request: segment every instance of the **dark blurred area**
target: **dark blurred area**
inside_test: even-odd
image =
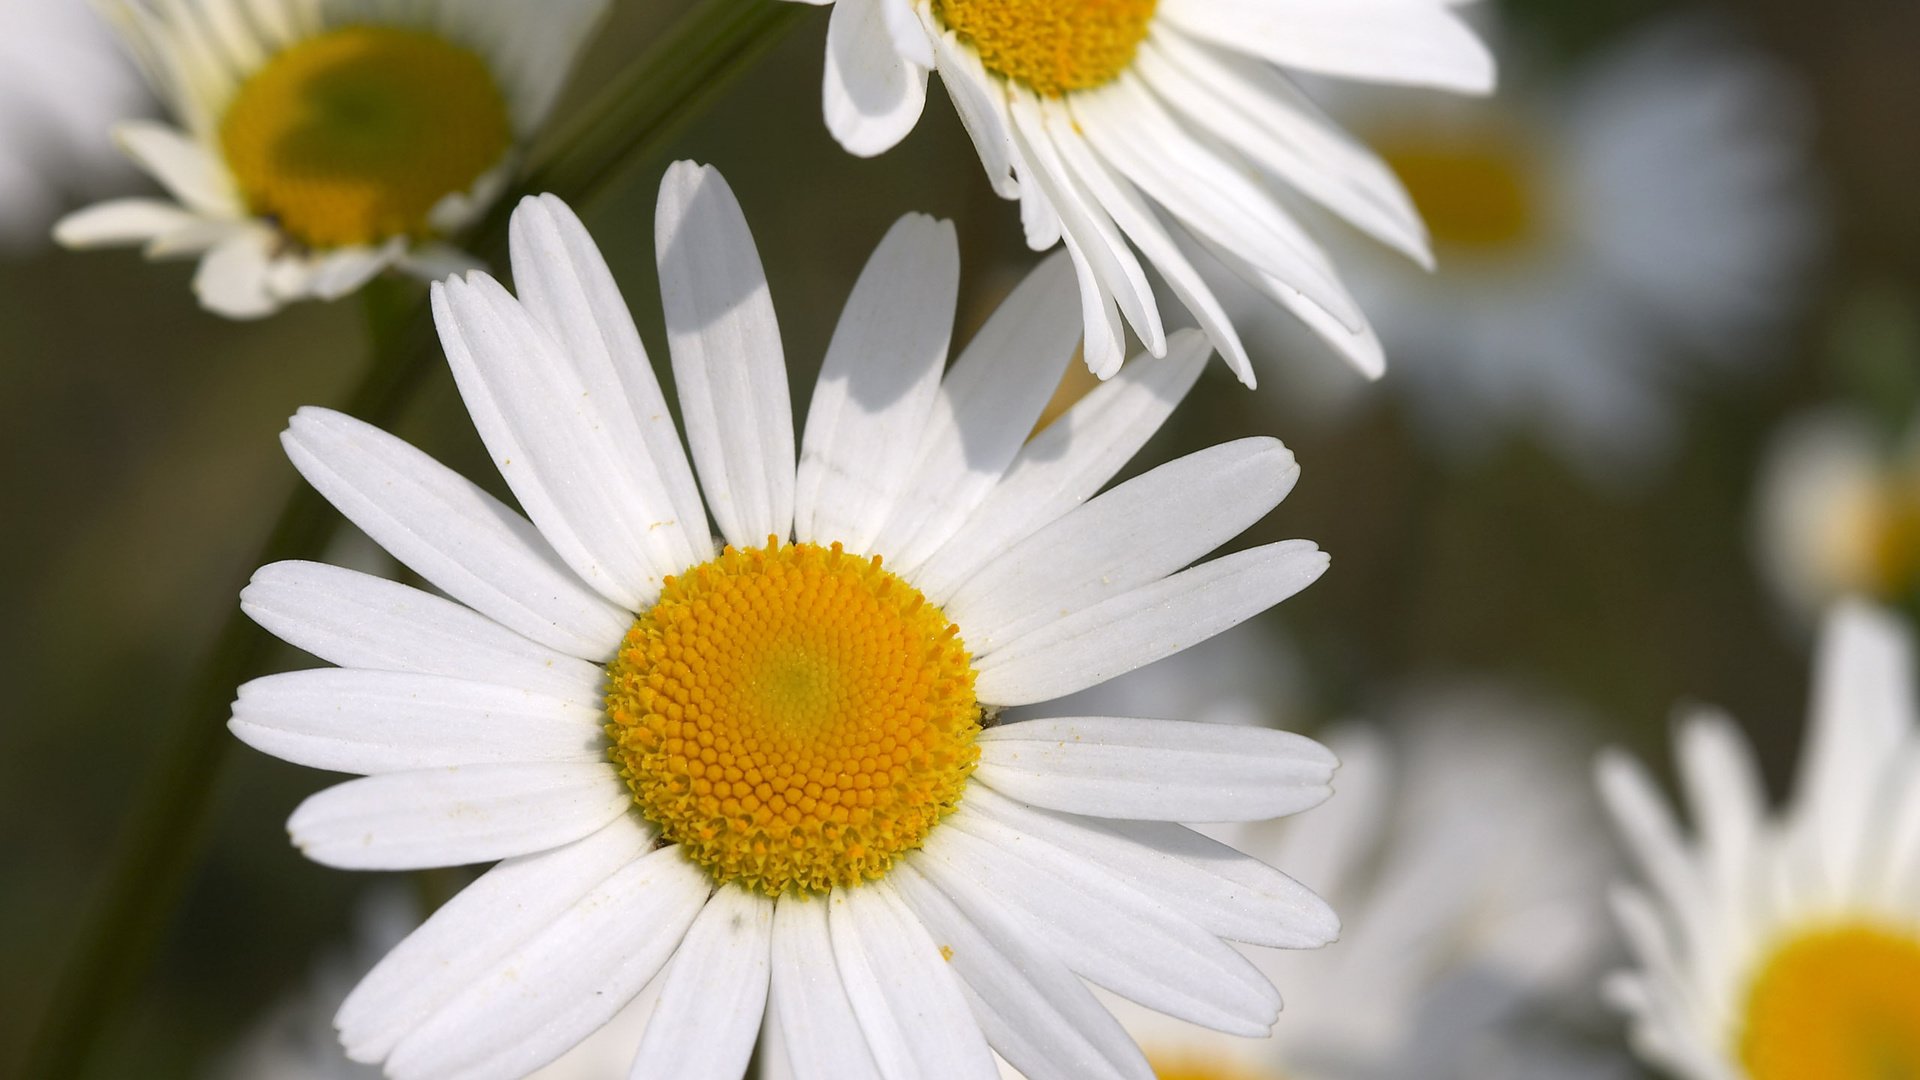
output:
[[[1217,365],[1133,469],[1230,437],[1275,433],[1297,452],[1304,474],[1294,495],[1241,542],[1307,536],[1334,555],[1327,578],[1270,616],[1299,648],[1306,682],[1301,730],[1372,712],[1410,683],[1454,676],[1483,677],[1549,692],[1607,720],[1605,735],[1666,768],[1665,726],[1676,703],[1705,700],[1728,708],[1755,738],[1776,794],[1788,774],[1804,712],[1811,619],[1771,587],[1757,553],[1762,469],[1779,428],[1816,406],[1854,409],[1895,442],[1914,409],[1920,316],[1920,63],[1920,6],[1876,0],[1745,0],[1714,11],[1805,87],[1812,109],[1811,169],[1820,180],[1821,248],[1768,344],[1780,356],[1764,364],[1725,362],[1669,391],[1678,422],[1673,450],[1632,486],[1605,486],[1525,430],[1497,431],[1486,449],[1464,457],[1434,447],[1388,376],[1328,417],[1301,419],[1311,407],[1278,372],[1340,361],[1287,343],[1251,342],[1264,384],[1248,392]],[[358,303],[304,304],[262,323],[228,323],[194,306],[188,263],[147,264],[134,253],[69,253],[45,245],[0,253],[0,423],[7,528],[0,536],[0,680],[10,697],[0,750],[0,969],[0,1062],[10,1061],[32,1028],[179,692],[237,595],[277,507],[296,479],[275,438],[297,406],[339,402],[368,355]],[[1013,207],[995,198],[940,91],[903,147],[872,161],[844,154],[819,121],[823,17],[811,18],[679,135],[670,154],[720,166],[753,222],[780,318],[800,411],[844,297],[874,244],[897,215],[916,209],[956,220],[963,243],[963,337],[1030,263]],[[349,924],[353,898],[373,881],[308,863],[288,843],[281,823],[298,800],[335,779],[231,746],[202,860],[159,959],[93,1057],[91,1076],[195,1076]],[[1508,0],[1499,9],[1500,45],[1525,43],[1544,86],[1682,6],[1655,0]],[[582,213],[614,267],[655,359],[665,358],[652,256],[653,198],[664,158],[641,165]],[[458,469],[500,491],[442,366],[399,430]],[[579,99],[682,7],[665,1],[618,3],[573,91]],[[1913,609],[1914,582],[1892,576],[1885,598]],[[365,557],[345,538],[340,558]]]

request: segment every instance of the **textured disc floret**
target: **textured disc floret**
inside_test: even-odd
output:
[[[737,883],[769,894],[820,892],[879,878],[956,806],[976,762],[980,716],[970,659],[954,625],[915,589],[872,559],[810,544],[781,545],[771,537],[767,546],[743,551],[728,547],[720,557],[667,580],[658,601],[633,624],[608,671],[607,711],[614,755],[641,813],[721,883]]]
[[[990,72],[1023,85],[1044,96],[1057,96],[1106,84],[1127,69],[1146,36],[1157,7],[1157,0],[932,0],[935,18],[977,52],[984,67]]]
[[[1748,1076],[1755,1080],[1848,1080],[1920,1076],[1920,937],[1869,925],[1844,925],[1795,936],[1776,948],[1762,966],[1749,991],[1739,1049]]]
[[[251,212],[274,219],[290,237],[315,249],[374,244],[397,235],[418,239],[430,235],[429,214],[445,196],[467,192],[483,174],[500,163],[511,146],[512,130],[507,103],[488,66],[477,55],[434,34],[391,26],[355,25],[328,32],[281,50],[239,87],[222,120],[219,134],[226,161]]]

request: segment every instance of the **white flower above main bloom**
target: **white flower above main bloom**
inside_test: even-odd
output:
[[[128,119],[114,129],[123,150],[165,188],[169,199],[136,198],[111,201],[70,215],[56,227],[56,238],[72,247],[143,245],[149,257],[200,257],[194,289],[206,308],[235,319],[265,316],[296,299],[339,299],[389,267],[432,279],[471,267],[474,259],[447,243],[486,212],[509,182],[523,147],[542,127],[587,35],[605,11],[606,0],[435,2],[431,0],[180,0],[110,0],[106,7],[172,115],[172,123]]]
[[[249,745],[301,764],[364,775],[303,802],[288,827],[309,858],[342,868],[401,869],[500,861],[385,958],[347,1000],[337,1018],[348,1053],[402,1078],[520,1076],[578,1044],[650,984],[660,999],[637,1048],[636,1075],[738,1077],[769,1011],[802,1075],[993,1078],[993,1049],[1037,1078],[1151,1078],[1148,1063],[1080,978],[1182,1019],[1251,1036],[1270,1029],[1280,997],[1229,941],[1317,948],[1339,929],[1326,903],[1278,871],[1177,824],[1285,816],[1324,800],[1336,759],[1320,744],[1280,731],[1127,716],[998,720],[1001,709],[1060,698],[1209,639],[1316,581],[1328,559],[1307,541],[1276,542],[1191,565],[1267,514],[1293,487],[1299,468],[1275,439],[1242,439],[1182,458],[1100,493],[1194,383],[1210,352],[1197,332],[1174,335],[1167,358],[1137,362],[1028,439],[1079,338],[1064,259],[1041,264],[947,368],[960,271],[952,226],[915,214],[889,231],[856,284],[832,339],[797,451],[780,334],[755,246],[733,194],[715,171],[679,163],[664,179],[655,233],[667,330],[688,455],[612,274],[577,218],[551,195],[521,203],[511,225],[515,297],[483,273],[434,285],[434,308],[454,376],[482,439],[526,517],[391,435],[329,410],[302,409],[283,439],[296,468],[350,520],[448,598],[319,563],[265,566],[242,596],[247,613],[283,639],[341,667],[271,676],[242,686],[230,726]]]
[[[1920,724],[1916,724],[1911,636],[1892,616],[1859,605],[1842,605],[1828,619],[1817,660],[1812,715],[1793,793],[1782,814],[1771,814],[1751,749],[1725,717],[1708,712],[1686,718],[1677,735],[1677,761],[1696,835],[1685,836],[1642,767],[1619,754],[1601,761],[1600,786],[1646,883],[1618,890],[1614,905],[1637,967],[1611,979],[1608,994],[1631,1018],[1634,1047],[1646,1060],[1686,1080],[1843,1080],[1920,1075]]]
[[[1079,276],[1088,365],[1103,378],[1119,369],[1128,326],[1156,357],[1165,353],[1166,336],[1147,268],[1159,274],[1243,382],[1255,382],[1246,349],[1214,290],[1228,274],[1290,311],[1370,375],[1385,363],[1378,341],[1323,250],[1285,207],[1282,193],[1304,195],[1423,265],[1431,265],[1426,233],[1412,204],[1388,167],[1333,125],[1281,69],[1482,94],[1494,84],[1494,61],[1451,4],[1433,0],[801,0],[834,5],[828,36],[824,95],[827,124],[848,151],[867,156],[889,149],[914,127],[923,107],[928,73],[938,70],[998,194],[1019,201],[1028,244],[1039,251],[1063,242]]]

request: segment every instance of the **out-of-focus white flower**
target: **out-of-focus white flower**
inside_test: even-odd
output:
[[[1911,599],[1920,591],[1920,424],[1899,440],[1886,437],[1864,415],[1836,408],[1806,416],[1784,427],[1774,440],[1761,472],[1754,536],[1761,567],[1780,598],[1798,615],[1809,620],[1839,598],[1855,594],[1895,603]]]
[[[128,172],[109,134],[114,122],[145,110],[147,97],[137,72],[95,10],[80,0],[8,0],[0,6],[0,250],[26,250],[46,242],[47,230],[66,198],[101,187],[102,181]]]
[[[1242,382],[1255,382],[1247,351],[1214,291],[1231,278],[1299,320],[1369,376],[1383,369],[1381,345],[1323,250],[1283,202],[1296,195],[1312,201],[1420,265],[1431,265],[1425,230],[1401,186],[1373,154],[1332,123],[1294,82],[1302,72],[1361,82],[1483,93],[1494,84],[1494,60],[1452,2],[1421,0],[802,0],[834,5],[827,40],[824,105],[828,127],[849,152],[873,156],[892,147],[918,124],[930,72],[938,71],[997,193],[1018,201],[1028,244],[1036,251],[1064,243],[1078,273],[1087,365],[1105,379],[1121,365],[1129,325],[1153,356],[1164,355],[1166,337],[1147,267],[1158,273]]]
[[[338,299],[390,267],[431,279],[472,267],[474,259],[448,243],[489,209],[511,180],[526,146],[543,128],[585,40],[604,12],[607,0],[461,0],[103,0],[170,113],[171,123],[127,119],[113,128],[121,149],[166,189],[167,199],[129,198],[96,205],[61,220],[55,237],[72,247],[142,246],[150,258],[200,258],[194,290],[206,308],[232,318],[262,317],[300,299]]]
[[[1564,710],[1508,690],[1455,686],[1410,696],[1389,729],[1350,724],[1327,738],[1342,760],[1334,800],[1292,822],[1206,830],[1215,837],[1292,871],[1333,900],[1344,916],[1341,941],[1309,955],[1247,950],[1262,970],[1296,988],[1270,1039],[1224,1036],[1119,1002],[1114,1007],[1164,1080],[1540,1080],[1620,1075],[1622,1057],[1593,1050],[1554,1023],[1580,1013],[1607,939],[1599,890],[1609,866],[1596,804],[1580,782],[1584,769],[1583,726]],[[1109,684],[1110,697],[1176,695],[1214,699],[1216,716],[1241,716],[1262,710],[1245,677],[1224,677],[1175,658]]]
[[[1703,710],[1684,719],[1676,736],[1676,760],[1693,834],[1684,833],[1644,768],[1623,754],[1604,757],[1598,774],[1602,791],[1643,882],[1617,891],[1613,903],[1636,964],[1608,981],[1608,995],[1631,1019],[1633,1044],[1643,1058],[1684,1080],[1843,1080],[1920,1075],[1920,726],[1916,725],[1911,635],[1901,622],[1864,606],[1846,605],[1831,614],[1821,638],[1809,727],[1793,794],[1782,813],[1771,812],[1750,746],[1727,717]]]
[[[1471,456],[1516,428],[1529,431],[1596,479],[1630,479],[1664,459],[1678,435],[1677,395],[1715,370],[1757,366],[1778,349],[1777,335],[1799,309],[1823,229],[1808,156],[1810,106],[1794,77],[1717,23],[1684,18],[1650,27],[1557,82],[1522,63],[1512,63],[1502,98],[1465,107],[1436,98],[1407,101],[1343,93],[1329,100],[1401,176],[1432,233],[1437,272],[1423,275],[1362,249],[1352,252],[1350,279],[1397,364],[1385,392],[1400,392],[1443,448]]]

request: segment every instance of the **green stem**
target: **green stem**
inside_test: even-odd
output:
[[[198,860],[220,771],[232,745],[224,724],[235,687],[264,668],[277,642],[240,613],[236,604],[184,693],[150,772],[135,798],[111,863],[19,1075],[34,1080],[64,1080],[81,1075],[90,1054],[147,967]],[[575,121],[555,134],[552,152],[537,159],[523,191],[550,191],[583,203],[603,190],[624,168],[649,159],[736,74],[772,46],[803,12],[802,6],[770,0],[703,0],[617,74]],[[404,411],[438,356],[430,312],[418,295],[400,302],[395,283],[381,282],[365,295],[373,344],[366,372],[341,408],[376,425],[390,426]],[[295,486],[253,565],[316,555],[338,522],[328,506],[308,485]],[[498,266],[504,253],[510,200],[503,200],[477,232],[470,248]]]

